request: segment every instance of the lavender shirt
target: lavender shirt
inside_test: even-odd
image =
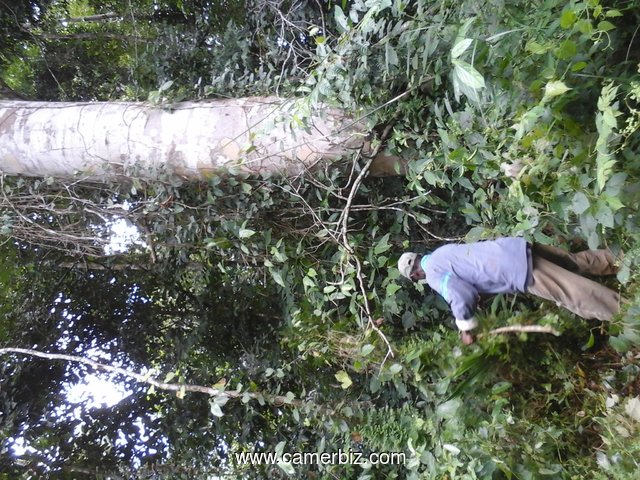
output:
[[[426,275],[426,282],[447,301],[456,320],[466,320],[472,318],[475,311],[479,294],[513,293],[526,291],[529,265],[526,240],[519,238],[501,238],[493,241],[484,241],[467,244],[449,244],[438,248],[429,255],[425,255],[421,261],[421,266]]]

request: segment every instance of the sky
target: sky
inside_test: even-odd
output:
[[[56,408],[55,415],[61,418],[80,420],[83,409],[109,408],[114,406],[133,393],[121,381],[121,377],[110,373],[93,371],[80,377],[75,373],[77,366],[70,363],[67,368],[72,374],[67,376],[77,381],[64,383],[63,390],[67,403]],[[144,246],[139,230],[130,222],[123,218],[113,220],[107,227],[110,229],[110,241],[104,250],[108,254],[123,253],[135,246]],[[68,311],[64,306],[72,301],[64,298],[61,293],[54,301],[53,312],[57,308],[61,308],[66,323],[59,325],[61,329],[61,337],[56,342],[61,352],[65,352],[70,340],[68,330],[75,320],[75,313]],[[92,360],[118,367],[127,368],[120,362],[114,362],[110,354],[106,350],[107,345],[100,346],[92,344],[89,348],[83,347],[81,355]],[[25,442],[24,438],[16,438],[12,447],[15,456],[21,456],[34,449]],[[140,437],[141,441],[145,439],[144,425],[139,421]],[[78,425],[76,434],[81,434],[82,423]],[[67,352],[72,355],[78,352]],[[146,372],[135,372],[144,374]]]

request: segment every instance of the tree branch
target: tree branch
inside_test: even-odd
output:
[[[68,23],[76,23],[97,22],[101,22],[105,20],[118,19],[122,18],[122,16],[115,12],[107,12],[107,13],[77,17],[72,17],[60,19],[59,21],[61,24]]]
[[[204,393],[212,397],[235,399],[240,398],[249,398],[260,402],[265,401],[276,406],[288,405],[295,406],[301,406],[304,402],[300,400],[293,400],[285,396],[253,392],[229,391],[221,389],[199,385],[179,384],[161,382],[149,376],[121,368],[103,364],[87,358],[73,355],[42,352],[37,350],[21,348],[0,348],[0,355],[12,353],[33,356],[50,360],[57,360],[85,364],[97,370],[118,374],[134,380],[138,382],[150,385],[160,390],[171,391],[181,394],[188,392]]]
[[[560,336],[562,333],[549,326],[533,325],[513,325],[511,326],[507,326],[494,329],[487,332],[478,334],[477,337],[479,338],[490,335],[510,333],[543,333],[552,334],[555,336]]]
[[[364,309],[367,319],[368,328],[372,329],[383,341],[386,344],[387,352],[380,368],[381,370],[388,357],[394,357],[393,350],[388,340],[382,331],[378,327],[373,319],[367,295],[364,279],[362,275],[362,264],[354,249],[351,245],[348,238],[348,223],[351,206],[359,187],[367,173],[382,146],[386,140],[393,126],[393,122],[390,122],[385,128],[380,138],[380,142],[371,154],[369,159],[355,180],[353,184],[344,209],[338,222],[342,224],[341,231],[341,243],[349,256],[350,254],[356,263],[356,274],[363,300]]]
[[[147,41],[151,42],[151,39],[119,34],[98,32],[95,33],[91,32],[78,32],[80,33],[63,34],[41,33],[31,33],[36,38],[44,40],[62,41],[71,40],[85,40],[92,41],[108,39],[111,40],[130,41],[134,42]]]

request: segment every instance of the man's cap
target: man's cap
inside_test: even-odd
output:
[[[408,279],[411,279],[411,273],[416,260],[418,256],[418,253],[406,252],[408,253],[403,253],[400,257],[398,261],[398,269],[401,275],[402,275]]]

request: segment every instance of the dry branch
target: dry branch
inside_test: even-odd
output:
[[[31,349],[19,348],[0,348],[0,355],[13,353],[33,356],[50,360],[58,360],[83,364],[99,370],[124,376],[138,382],[150,385],[160,390],[171,391],[178,393],[193,392],[206,394],[212,397],[216,397],[233,399],[242,398],[248,398],[259,401],[263,400],[273,405],[279,406],[287,404],[294,406],[300,406],[303,402],[299,400],[292,400],[285,396],[254,392],[229,391],[211,387],[198,385],[168,383],[159,381],[149,375],[145,375],[122,368],[100,363],[90,359],[83,357],[72,355],[43,352]]]
[[[349,242],[348,233],[348,223],[351,206],[359,187],[369,170],[380,149],[386,140],[394,124],[390,122],[385,128],[380,138],[380,142],[373,151],[369,159],[355,180],[352,187],[340,219],[338,223],[341,224],[341,243],[346,252],[354,259],[356,267],[356,274],[363,300],[363,305],[367,321],[367,327],[374,331],[383,341],[388,349],[380,368],[381,370],[388,357],[394,357],[393,350],[388,340],[384,334],[377,326],[373,318],[362,273],[362,265],[360,260],[354,249]]]
[[[513,325],[511,326],[500,327],[489,331],[485,333],[478,334],[478,338],[488,335],[492,335],[510,333],[544,333],[551,334],[555,336],[560,336],[562,333],[549,326],[531,325]]]

